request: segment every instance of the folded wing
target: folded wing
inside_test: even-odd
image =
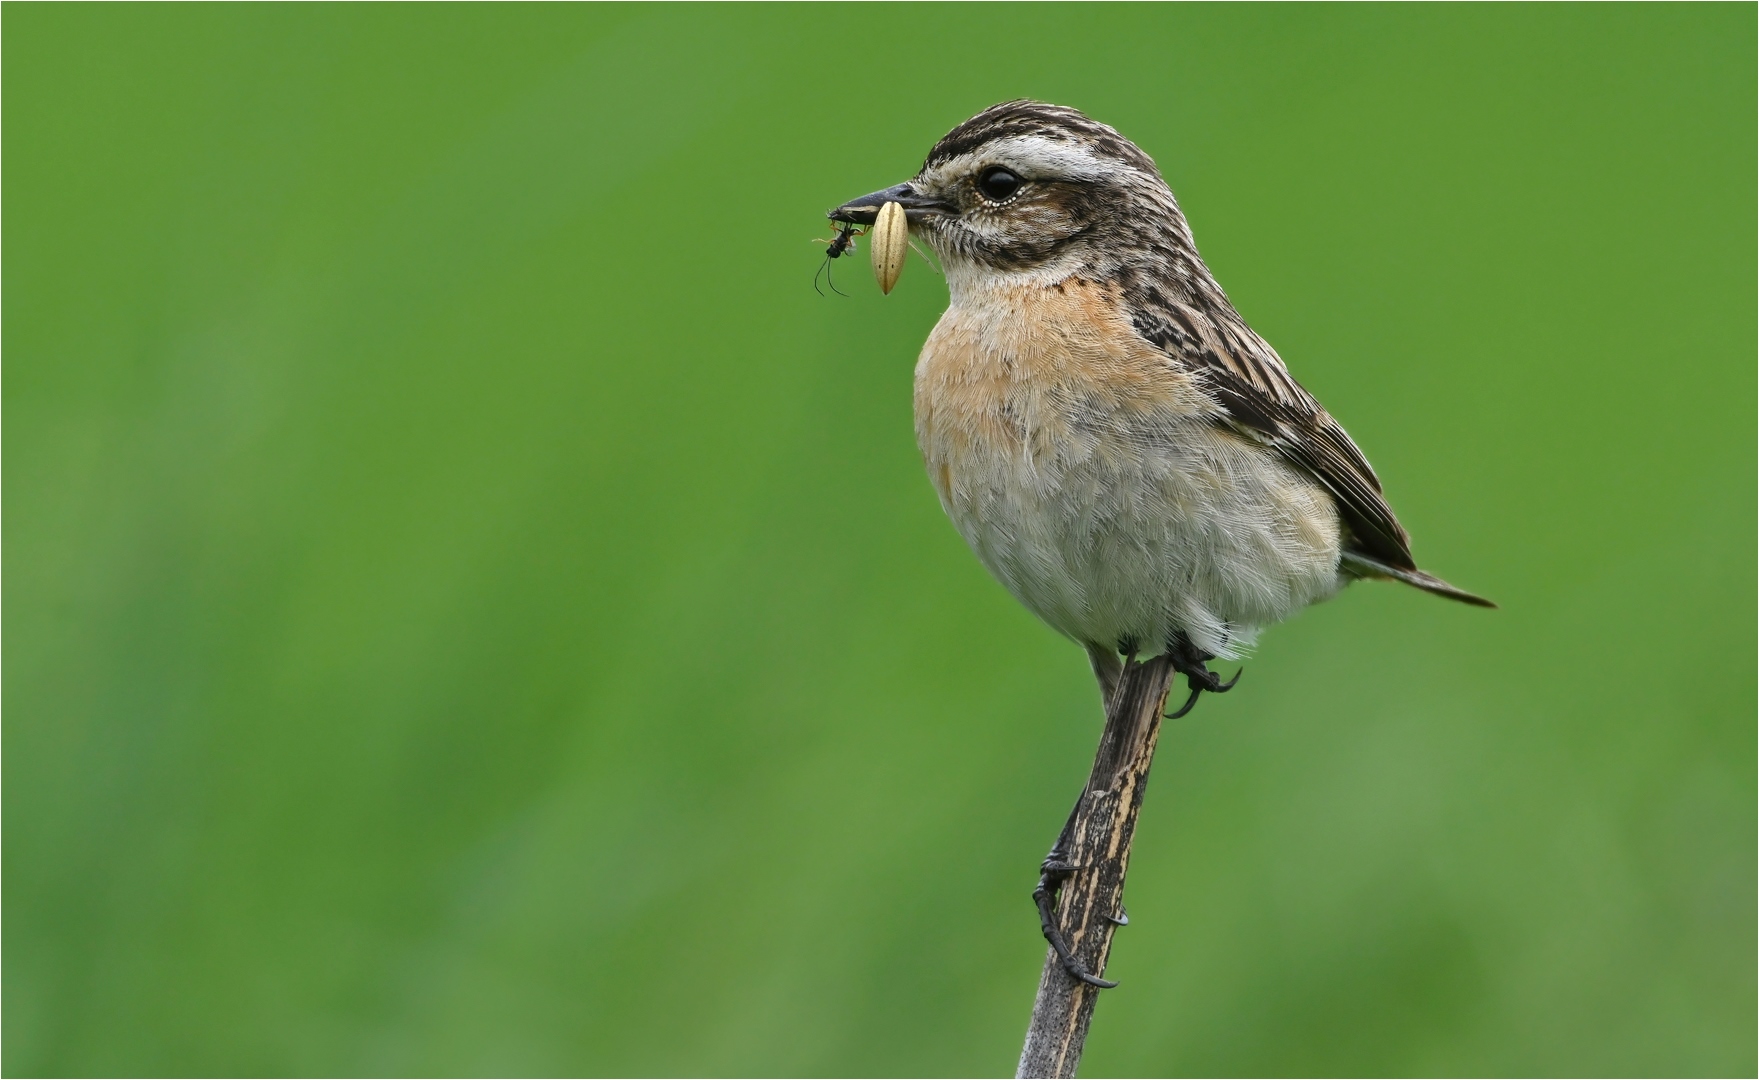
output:
[[[1346,570],[1359,575],[1394,578],[1443,596],[1483,606],[1495,606],[1418,569],[1411,554],[1409,538],[1383,496],[1379,480],[1363,454],[1332,416],[1290,375],[1277,353],[1231,311],[1215,315],[1185,303],[1157,298],[1157,302],[1137,305],[1132,315],[1136,330],[1182,367],[1199,375],[1222,412],[1219,419],[1243,436],[1271,448],[1320,483],[1334,497],[1347,533],[1343,561]]]

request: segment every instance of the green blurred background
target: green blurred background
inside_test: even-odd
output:
[[[985,104],[1024,94],[1078,106],[1132,136],[1163,165],[1222,284],[1373,458],[1426,566],[1504,605],[1484,613],[1387,585],[1364,585],[1268,634],[1240,690],[1168,729],[1138,837],[1129,906],[1084,1074],[1752,1074],[1755,1069],[1755,7],[137,7],[8,5],[5,14],[5,1071],[9,1074],[1009,1074],[1044,951],[1026,894],[1088,766],[1101,716],[1083,658],[992,584],[941,516],[912,444],[910,368],[946,290],[920,261],[881,299],[862,258],[840,266],[847,299],[813,293],[826,206],[908,177],[939,134]]]

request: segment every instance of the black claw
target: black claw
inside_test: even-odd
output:
[[[1194,690],[1199,689],[1213,693],[1224,693],[1232,689],[1243,673],[1243,669],[1237,673],[1233,679],[1224,683],[1213,673],[1200,665],[1186,672],[1188,683]]]
[[[1188,714],[1194,707],[1204,688],[1193,683],[1189,696],[1184,704],[1177,710],[1164,716],[1165,720],[1177,720]]]
[[[1079,868],[1061,861],[1054,851],[1041,868],[1041,875],[1032,895],[1040,916],[1042,934],[1056,954],[1061,965],[1070,976],[1088,985],[1101,989],[1114,988],[1118,983],[1099,978],[1090,973],[1074,956],[1062,934],[1055,925],[1054,900],[1059,884]]]
[[[1207,668],[1207,661],[1214,657],[1197,648],[1184,633],[1177,633],[1167,647],[1175,671],[1186,676],[1192,694],[1183,707],[1166,719],[1177,719],[1190,711],[1201,692],[1224,693],[1232,689],[1238,682],[1243,670],[1238,671],[1233,678],[1225,682]]]

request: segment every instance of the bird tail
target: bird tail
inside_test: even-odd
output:
[[[1433,594],[1476,606],[1497,608],[1494,602],[1458,588],[1441,579],[1420,570],[1398,568],[1356,552],[1345,552],[1341,560],[1345,571],[1360,577],[1388,578],[1400,581]]]

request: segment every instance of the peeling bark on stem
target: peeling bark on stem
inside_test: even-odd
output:
[[[1117,691],[1108,704],[1107,720],[1088,781],[1075,812],[1068,862],[1080,867],[1061,887],[1056,911],[1057,921],[1075,956],[1091,972],[1103,976],[1116,924],[1111,919],[1122,914],[1122,892],[1131,842],[1174,673],[1170,657],[1163,656],[1125,666]],[[1074,1077],[1099,990],[1069,976],[1053,951],[1048,951],[1016,1077],[1027,1078]]]

